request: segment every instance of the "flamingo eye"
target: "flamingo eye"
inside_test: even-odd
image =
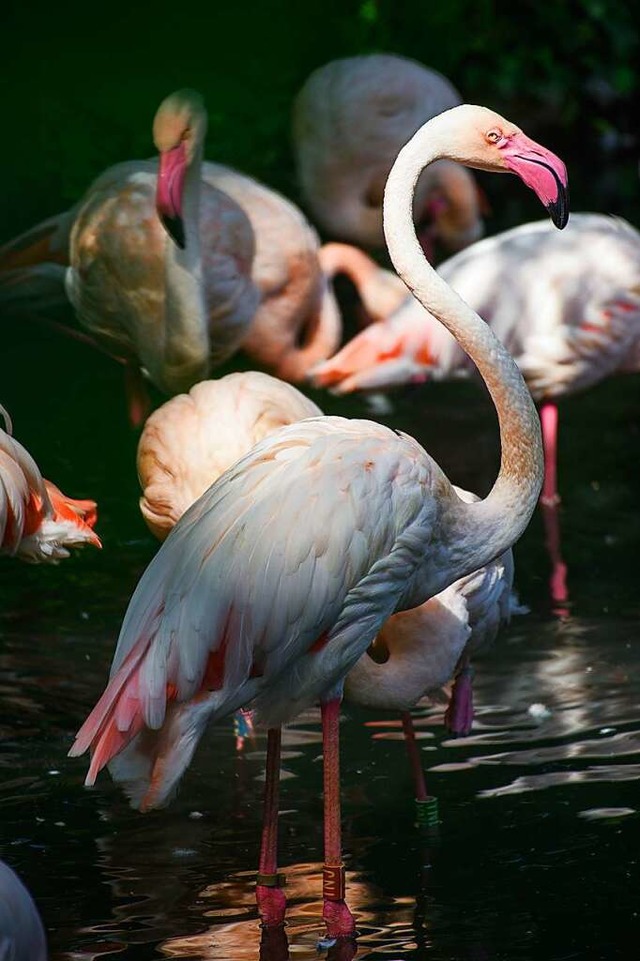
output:
[[[486,139],[491,143],[496,144],[503,140],[503,135],[501,131],[497,129],[491,129],[486,135]]]

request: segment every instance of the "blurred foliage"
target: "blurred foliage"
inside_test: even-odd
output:
[[[491,105],[575,160],[588,190],[579,208],[609,209],[621,213],[638,204],[637,154],[640,90],[637,18],[634,5],[614,0],[570,0],[552,5],[523,0],[517,5],[495,0],[321,0],[199,4],[156,1],[152,6],[117,2],[92,6],[73,0],[41,7],[7,0],[0,15],[3,40],[3,115],[9,148],[0,155],[2,236],[7,236],[75,202],[98,173],[113,162],[152,155],[150,123],[158,101],[172,89],[189,84],[204,93],[210,112],[207,156],[248,171],[295,197],[295,181],[289,141],[290,106],[294,95],[312,69],[334,58],[372,51],[391,51],[410,56],[448,75],[468,101]],[[628,165],[607,184],[610,159],[622,158]],[[590,198],[588,184],[603,181],[601,202]]]

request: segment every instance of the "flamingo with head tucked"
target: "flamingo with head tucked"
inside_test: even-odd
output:
[[[5,430],[0,429],[0,554],[10,555],[34,563],[54,563],[69,556],[69,549],[91,544],[101,548],[100,540],[93,530],[97,517],[96,503],[91,500],[77,500],[66,496],[51,482],[43,478],[34,460],[24,447],[12,437],[11,421],[6,411],[0,406],[0,413],[5,419]]]
[[[482,316],[513,355],[540,410],[545,458],[545,479],[541,498],[552,565],[551,592],[554,602],[567,601],[566,568],[561,556],[557,511],[559,500],[557,485],[557,400],[593,385],[611,374],[640,370],[640,233],[623,220],[596,214],[576,214],[562,234],[549,228],[548,222],[529,223],[480,242],[442,264],[437,271]],[[309,378],[318,386],[325,386],[340,394],[366,390],[384,390],[396,385],[472,374],[473,367],[452,336],[413,297],[407,297],[380,322],[367,327],[332,358],[314,368]],[[376,304],[377,289],[397,289],[400,280],[370,261],[359,268],[371,278],[360,290],[366,308],[376,320],[385,314],[385,303]]]
[[[293,141],[301,193],[313,218],[327,235],[366,247],[383,248],[382,206],[384,185],[397,153],[418,128],[430,118],[462,102],[459,94],[445,77],[415,61],[393,54],[371,54],[332,61],[312,73],[296,98],[293,115]],[[458,250],[482,236],[481,199],[472,174],[458,165],[442,158],[422,172],[414,197],[414,214],[425,253],[432,259],[434,241],[441,241],[447,250]]]
[[[164,540],[181,517],[222,473],[242,458],[260,440],[285,425],[322,414],[322,410],[292,386],[261,372],[243,372],[196,384],[187,395],[177,395],[159,408],[146,420],[138,445],[137,468],[143,493],[139,507],[148,526],[158,539]],[[382,707],[403,711],[406,726],[411,724],[409,711],[424,694],[439,688],[458,673],[447,718],[452,733],[469,734],[472,717],[469,659],[472,653],[492,642],[501,623],[507,620],[512,608],[513,563],[510,550],[503,557],[457,582],[417,609],[392,616],[371,645],[373,657],[365,654],[347,677],[346,691],[349,699],[367,707]],[[477,499],[474,495],[455,487],[457,494],[468,503]],[[384,664],[378,663],[381,650],[388,656]]]
[[[70,753],[74,756],[92,748],[88,785],[106,764],[137,806],[145,810],[168,802],[207,724],[249,703],[268,730],[266,806],[257,893],[263,923],[282,924],[285,903],[276,866],[277,812],[280,726],[311,703],[322,702],[325,824],[324,914],[330,937],[354,936],[355,922],[346,905],[341,857],[338,744],[339,707],[344,678],[392,613],[415,607],[508,550],[526,528],[543,482],[540,431],[536,410],[516,365],[485,324],[428,265],[416,237],[412,218],[414,186],[424,166],[447,157],[486,170],[515,172],[536,191],[560,227],[567,223],[566,172],[562,162],[512,124],[488,109],[464,104],[427,123],[399,153],[385,190],[385,228],[391,259],[408,286],[464,346],[482,373],[497,409],[503,445],[499,475],[488,497],[471,505],[460,498],[440,468],[413,439],[371,422],[321,416],[287,426],[260,442],[206,491],[178,522],[140,580],[125,617],[106,690],[80,730]]]

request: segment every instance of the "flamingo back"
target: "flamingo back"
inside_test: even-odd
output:
[[[143,491],[139,506],[146,522],[156,536],[163,541],[181,516],[225,470],[245,455],[256,442],[284,425],[322,414],[317,406],[292,386],[261,372],[232,373],[218,380],[204,381],[194,386],[189,393],[174,397],[151,415],[146,422],[138,446],[137,463],[139,480]]]

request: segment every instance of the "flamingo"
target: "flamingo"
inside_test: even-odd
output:
[[[162,542],[185,512],[223,472],[233,465],[260,440],[286,424],[323,414],[319,407],[292,386],[263,373],[249,371],[199,383],[185,395],[179,395],[166,402],[147,419],[138,444],[137,469],[143,493],[139,506],[149,529]],[[350,700],[365,706],[402,710],[406,727],[411,725],[410,710],[424,694],[447,683],[460,665],[447,720],[453,734],[469,734],[472,717],[469,658],[473,651],[487,646],[494,638],[501,623],[507,620],[515,605],[512,595],[513,562],[510,550],[504,556],[456,583],[415,610],[393,615],[371,645],[375,657],[385,651],[390,658],[381,665],[365,654],[348,675],[345,689]],[[475,495],[456,487],[456,492],[466,503],[477,499]]]
[[[371,54],[332,61],[312,73],[295,100],[293,116],[293,142],[301,193],[313,218],[329,236],[374,249],[383,247],[382,204],[384,184],[399,149],[426,120],[462,102],[459,94],[445,77],[413,60],[392,54]],[[473,176],[465,169],[444,159],[432,164],[421,176],[414,198],[414,212],[424,250],[432,260],[434,240],[440,240],[448,250],[455,251],[478,239],[484,233],[481,212],[482,202]]]
[[[207,120],[205,108],[197,92],[181,89],[161,102],[153,122],[153,136],[160,160],[125,162],[108,169],[92,184],[77,207],[32,229],[1,250],[0,261],[4,270],[2,303],[40,307],[65,302],[65,288],[80,323],[97,343],[136,370],[141,366],[158,389],[170,395],[206,377],[211,366],[221,363],[237,349],[248,330],[260,298],[250,275],[255,245],[252,228],[243,210],[226,194],[210,183],[202,156]],[[132,418],[139,423],[146,404],[136,383],[132,389]],[[58,261],[68,258],[69,268],[46,260],[49,256]]]
[[[6,430],[0,429],[0,554],[14,556],[32,563],[55,563],[69,556],[69,549],[90,544],[99,548],[102,544],[92,528],[97,520],[96,502],[90,500],[77,500],[64,495],[54,484],[43,478],[34,460],[25,448],[13,438],[11,421],[5,409],[0,407]]]
[[[4,961],[47,961],[48,956],[45,933],[38,910],[27,888],[12,869],[5,862],[0,860],[0,958]]]
[[[640,233],[622,219],[596,214],[575,214],[565,232],[557,233],[544,221],[526,224],[480,242],[439,266],[438,272],[486,320],[514,357],[540,410],[545,458],[545,477],[541,500],[552,567],[551,598],[560,605],[567,600],[566,567],[561,556],[557,512],[560,499],[557,484],[557,400],[595,384],[611,374],[640,370]],[[474,369],[452,336],[412,298],[408,297],[381,323],[368,326],[331,359],[315,367],[309,376],[316,386],[327,386],[340,395],[360,390],[383,390],[391,386],[433,378],[442,379],[471,374]],[[369,261],[370,285],[361,289],[366,309],[371,303],[374,320],[380,318],[386,307],[375,305],[375,291],[383,286],[395,289],[400,280]]]
[[[252,278],[261,298],[242,343],[243,351],[279,378],[293,382],[301,382],[314,364],[331,356],[339,348],[342,332],[341,316],[329,281],[332,274],[324,270],[318,236],[302,213],[294,204],[272,189],[229,167],[208,163],[207,170],[208,181],[236,202],[248,217],[255,237],[255,255],[252,266]],[[335,272],[343,269],[340,263]]]
[[[560,228],[567,220],[566,168],[558,158],[493,111],[463,104],[424,124],[398,155],[385,190],[385,229],[391,260],[411,290],[461,342],[481,371],[496,406],[503,444],[499,476],[487,497],[471,505],[460,498],[440,468],[414,439],[369,421],[320,416],[283,427],[259,443],[219,478],[179,520],[140,580],[125,614],[107,688],[77,734],[70,756],[93,750],[85,784],[92,785],[105,764],[139,810],[167,804],[208,723],[249,704],[268,731],[264,822],[256,895],[263,924],[283,923],[285,904],[276,863],[280,726],[319,700],[322,712],[325,803],[323,909],[329,937],[353,937],[356,923],[345,902],[344,870],[341,860],[338,731],[343,680],[392,613],[415,607],[508,550],[526,528],[540,492],[543,470],[539,422],[533,402],[512,359],[486,325],[430,267],[416,238],[412,217],[414,184],[426,164],[444,157],[487,170],[514,172],[537,193]]]

